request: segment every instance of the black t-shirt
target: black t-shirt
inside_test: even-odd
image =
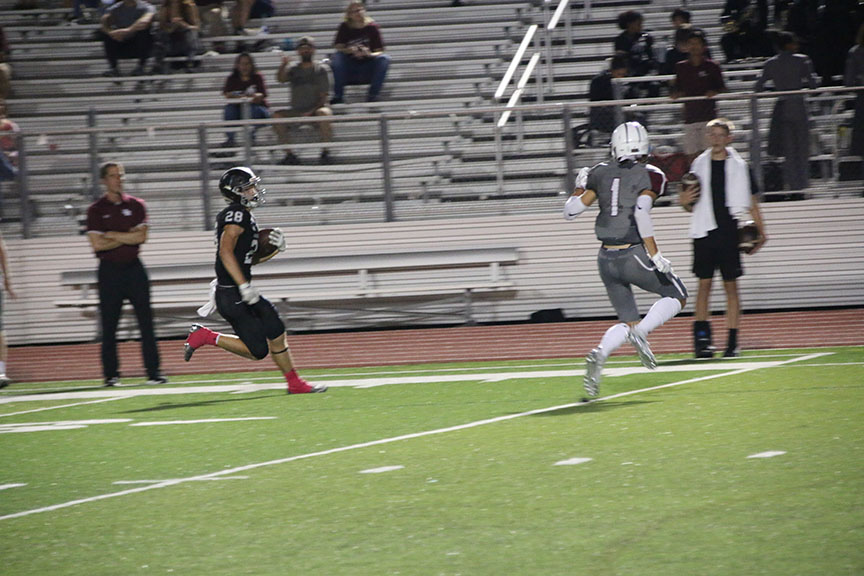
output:
[[[251,270],[253,257],[258,247],[258,227],[253,214],[239,203],[232,203],[220,212],[217,218],[216,240],[217,250],[215,268],[217,280],[220,286],[234,286],[236,283],[225,268],[218,253],[221,238],[226,225],[237,225],[242,227],[243,231],[238,239],[234,249],[234,255],[240,265],[247,280],[251,281],[252,277]]]

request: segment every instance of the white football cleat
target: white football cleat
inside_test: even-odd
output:
[[[594,348],[585,358],[586,365],[585,374],[583,381],[583,386],[587,396],[596,397],[599,392],[599,385],[602,375],[602,370],[605,363],[605,359],[598,348]]]
[[[637,352],[641,363],[645,367],[651,370],[656,369],[657,365],[656,359],[644,334],[636,328],[631,328],[628,333],[627,340],[633,345]]]

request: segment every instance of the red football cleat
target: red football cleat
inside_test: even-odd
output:
[[[290,380],[292,381],[288,383],[288,394],[316,394],[327,391],[327,384],[310,384],[301,378],[297,377]]]
[[[218,334],[200,324],[193,324],[189,331],[189,334],[184,345],[184,360],[189,362],[195,350],[207,344],[215,345]]]

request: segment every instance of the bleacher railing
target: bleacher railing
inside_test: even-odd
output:
[[[354,195],[349,213],[358,213],[362,207],[366,217],[379,221],[459,215],[457,203],[466,199],[492,199],[498,189],[498,198],[555,198],[559,192],[572,190],[574,168],[609,157],[604,145],[580,149],[572,139],[571,119],[585,116],[589,108],[615,106],[665,119],[649,129],[653,144],[675,143],[680,137],[681,121],[669,122],[668,118],[680,118],[681,103],[705,99],[692,97],[679,99],[653,98],[578,103],[566,102],[396,113],[198,123],[193,122],[135,127],[100,127],[99,114],[93,114],[90,128],[34,132],[22,131],[19,135],[19,175],[17,200],[22,236],[31,237],[36,214],[32,208],[31,178],[62,180],[72,189],[75,175],[90,174],[91,181],[83,183],[76,202],[85,207],[99,191],[93,173],[103,160],[116,159],[126,163],[128,192],[135,194],[138,180],[145,196],[170,189],[162,201],[182,199],[186,218],[172,211],[170,225],[184,229],[209,229],[213,222],[214,178],[228,165],[243,163],[264,171],[275,201],[294,202],[308,210],[297,216],[299,223],[321,223],[323,189],[329,184]],[[828,145],[821,157],[831,168],[824,183],[837,184],[839,157],[847,155],[838,130],[837,111],[861,88],[832,87],[815,90],[724,93],[715,97],[722,114],[738,122],[740,133],[750,138],[749,156],[757,172],[768,131],[763,129],[770,101],[782,96],[801,95],[826,112],[811,131]],[[337,135],[344,124],[357,122],[378,133],[363,144],[365,149],[376,150],[365,163],[338,163],[332,166],[282,167],[269,159],[281,147],[252,146],[249,137],[253,129],[276,124],[308,124],[320,121],[332,122]],[[134,142],[151,137],[155,133],[170,141],[189,141],[185,169],[173,165],[179,153],[166,149],[163,166],[155,165],[152,159],[138,160],[132,152],[124,157],[122,138]],[[505,141],[504,153],[492,153],[489,143],[503,113],[530,114],[535,137],[524,141],[534,147],[526,153],[515,139]],[[422,133],[417,123],[425,121],[424,126],[452,125],[453,139],[435,149],[407,148],[405,134]],[[230,161],[214,157],[210,142],[228,128],[243,128],[246,136]],[[69,216],[59,210],[43,211],[38,217],[68,231]],[[180,190],[170,177],[159,177],[160,170],[169,174],[183,169],[186,183],[197,182],[198,191]],[[478,205],[463,205],[470,215],[476,213]],[[5,230],[16,220],[4,218]],[[306,145],[320,148],[320,142]]]

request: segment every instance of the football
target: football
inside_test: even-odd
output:
[[[269,239],[272,228],[264,228],[259,230],[258,235],[258,244],[257,249],[253,257],[252,264],[257,264],[262,260],[266,258],[279,249],[271,244],[270,244]]]
[[[699,178],[692,172],[687,172],[682,175],[680,182],[682,189],[687,189],[693,187],[694,193],[692,201],[690,204],[691,206],[697,202],[701,193],[701,184]]]
[[[753,221],[746,221],[738,228],[738,250],[747,254],[751,254],[756,247],[759,237],[759,230]]]

